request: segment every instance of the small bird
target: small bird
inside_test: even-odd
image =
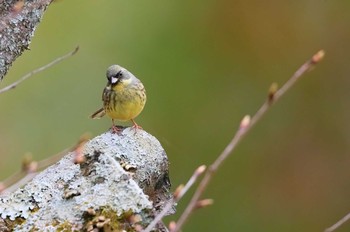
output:
[[[142,111],[146,102],[146,92],[142,82],[126,69],[118,65],[111,65],[107,70],[106,75],[108,81],[106,86],[103,91],[102,97],[103,103],[103,107],[91,115],[91,118],[100,118],[107,114],[112,120],[112,131],[118,133],[121,129],[116,126],[114,120],[125,121],[131,120],[133,123],[133,128],[138,129],[142,129],[134,120]]]

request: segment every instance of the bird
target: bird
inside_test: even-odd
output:
[[[130,72],[126,69],[118,65],[115,64],[110,66],[107,70],[106,74],[107,80],[107,84],[103,91],[102,95],[103,107],[98,110],[89,117],[94,119],[103,117],[106,113],[112,120],[112,132],[118,133],[122,130],[115,125],[115,120],[122,121],[126,121],[131,120],[133,124],[133,128],[138,129],[143,129],[135,122],[135,118],[140,114],[144,107],[147,99],[146,95],[146,91],[144,86],[141,81],[137,78]]]

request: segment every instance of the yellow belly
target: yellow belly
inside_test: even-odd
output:
[[[113,119],[124,121],[130,120],[136,118],[140,114],[144,107],[146,99],[145,93],[139,89],[124,89],[126,88],[115,91],[111,90],[106,94],[109,94],[109,100],[104,102],[104,106],[106,114]]]
[[[106,110],[106,114],[110,117],[121,121],[125,121],[133,119],[137,117],[141,112],[143,108],[144,107],[140,104],[136,102],[126,102],[116,105],[115,109],[108,109]]]

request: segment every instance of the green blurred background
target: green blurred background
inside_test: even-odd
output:
[[[173,186],[186,182],[200,164],[210,164],[232,138],[242,117],[246,114],[253,114],[264,101],[270,84],[276,82],[282,85],[300,65],[320,49],[326,49],[326,58],[277,103],[240,145],[215,176],[204,197],[215,199],[215,205],[195,212],[183,231],[322,231],[350,211],[350,155],[349,92],[350,1],[242,1],[220,0],[165,1],[155,0],[142,1],[128,0],[60,0],[50,6],[36,32],[30,48],[15,63],[1,85],[5,86],[30,71],[79,46],[80,50],[78,54],[24,82],[17,89],[0,95],[1,114],[0,119],[0,178],[3,179],[19,169],[21,159],[28,151],[38,160],[48,157],[74,144],[83,133],[88,132],[95,136],[106,131],[111,125],[110,119],[91,120],[87,117],[101,106],[101,93],[106,83],[105,70],[110,64],[121,64],[142,80],[147,89],[148,103],[137,121],[144,129],[158,138],[164,147],[170,159],[171,179]],[[191,196],[191,192],[179,203],[178,214],[167,220],[176,220]],[[350,231],[349,223],[337,231]]]

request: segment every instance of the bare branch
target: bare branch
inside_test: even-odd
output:
[[[210,182],[214,174],[218,169],[223,162],[227,159],[232,152],[237,146],[237,145],[244,137],[263,116],[271,106],[293,86],[300,77],[310,70],[318,63],[323,59],[324,55],[324,51],[320,50],[309,60],[304,63],[292,76],[278,91],[276,86],[270,89],[267,100],[265,102],[251,119],[249,116],[244,117],[241,123],[239,128],[231,141],[223,151],[214,162],[210,166],[195,192],[191,200],[183,213],[176,224],[176,226],[172,232],[177,232],[181,229],[184,224],[196,207],[199,200],[205,190]]]
[[[80,138],[77,144],[58,153],[50,157],[37,162],[30,157],[26,156],[23,158],[22,165],[22,169],[9,177],[0,183],[0,195],[10,193],[29,182],[33,178],[38,174],[38,171],[42,170],[53,164],[57,162],[65,155],[70,152],[74,152],[75,156],[75,161],[77,156],[80,157],[82,152],[82,148],[89,138],[85,133]]]
[[[332,232],[336,230],[338,228],[343,224],[349,220],[350,218],[350,213],[349,213],[346,215],[341,219],[333,225],[325,230],[325,232]]]
[[[50,67],[76,54],[79,49],[79,46],[77,46],[74,50],[62,56],[43,66],[39,68],[34,70],[20,78],[19,80],[1,89],[0,90],[0,94],[15,88],[18,85],[22,82],[29,78],[35,74],[45,70]]]
[[[13,192],[19,188],[23,186],[33,179],[38,173],[36,172],[31,172],[33,173],[28,173],[19,179],[19,180],[8,187],[4,189],[0,190],[0,197],[3,194],[7,194]],[[23,172],[19,173],[22,174],[22,173]],[[5,184],[4,187],[6,187]]]
[[[198,167],[189,180],[186,184],[185,186],[181,185],[178,187],[174,194],[174,199],[169,200],[162,210],[147,227],[143,232],[151,232],[157,224],[157,223],[161,221],[164,216],[166,216],[166,215],[176,202],[178,202],[196,181],[201,174],[205,171],[206,167],[207,166],[203,165],[199,167]]]

